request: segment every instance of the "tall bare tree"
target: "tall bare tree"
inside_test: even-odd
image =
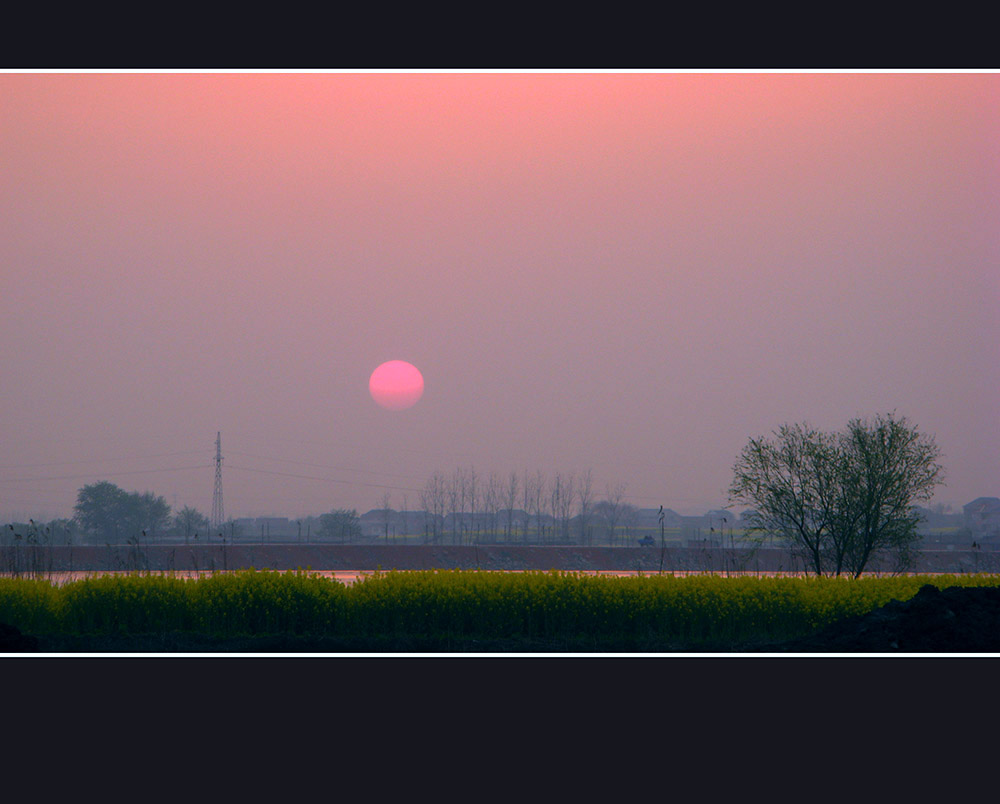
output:
[[[474,467],[470,466],[464,478],[468,490],[467,495],[468,506],[470,514],[467,532],[470,543],[474,540],[478,543],[479,531],[479,507],[481,500],[481,489],[478,476]]]
[[[526,520],[524,526],[523,540],[527,542],[530,538],[530,523],[533,518],[536,524],[536,537],[541,540],[540,524],[541,508],[541,502],[544,486],[544,479],[540,471],[532,475],[525,469],[522,486],[522,497]]]
[[[613,487],[609,485],[606,486],[606,499],[596,506],[604,521],[608,535],[609,545],[614,546],[617,538],[617,528],[621,520],[622,510],[626,492],[626,485],[619,483]]]
[[[549,484],[548,505],[553,518],[553,531],[557,530],[559,525],[558,518],[558,514],[561,509],[562,503],[563,485],[560,472],[556,472]],[[553,532],[553,540],[557,534]]]
[[[506,513],[506,539],[508,543],[513,540],[513,522],[514,510],[518,497],[519,485],[517,471],[511,471],[509,475],[507,483],[504,490],[504,497],[503,502]]]
[[[733,469],[734,477],[729,490],[730,498],[750,504],[752,508],[747,517],[747,535],[767,534],[782,538],[798,551],[817,575],[823,574],[824,561],[832,538],[837,452],[834,438],[806,424],[781,425],[771,438],[752,438],[742,451]]]
[[[621,507],[621,521],[623,528],[623,544],[630,544],[633,535],[633,531],[637,524],[638,520],[639,511],[638,507],[629,503],[623,503]]]
[[[178,532],[184,532],[185,544],[189,544],[192,534],[200,532],[203,534],[207,533],[210,526],[210,522],[207,516],[206,516],[193,507],[185,506],[182,510],[175,514],[173,519],[174,527]]]
[[[592,479],[592,471],[588,468],[581,477],[577,487],[577,497],[579,502],[578,515],[580,527],[581,543],[589,545],[591,541],[590,520],[592,513],[593,500]]]
[[[914,501],[928,501],[943,478],[943,468],[938,462],[940,451],[933,438],[922,434],[903,417],[897,420],[892,414],[868,419],[853,419],[840,438],[840,493],[834,527],[838,551],[836,571],[844,570],[858,577],[875,554],[888,552],[896,555],[898,566],[905,567],[912,562],[911,552],[919,538],[917,529],[922,517],[915,509]],[[838,548],[843,548],[841,562]]]
[[[558,530],[560,540],[567,543],[570,539],[570,521],[572,513],[575,490],[575,475],[572,473],[565,479],[557,472],[554,479],[551,498],[552,502],[552,511]]]
[[[462,469],[456,468],[452,473],[448,486],[448,514],[450,518],[452,531],[452,544],[459,544],[461,540],[462,529],[461,514],[465,504],[464,498],[466,489]]]
[[[443,474],[436,470],[420,492],[421,502],[428,520],[425,524],[425,537],[429,535],[433,543],[437,545],[443,536],[442,530],[445,513],[447,496],[447,482]]]
[[[546,514],[546,496],[545,492],[546,486],[546,479],[544,473],[538,469],[532,477],[531,487],[532,491],[531,506],[531,512],[534,515],[539,543],[544,543],[546,539],[545,535],[544,518]]]
[[[498,516],[502,481],[496,471],[491,471],[486,481],[483,496],[483,506],[486,519],[485,525],[489,541],[495,543],[497,540]]]
[[[383,492],[380,500],[381,506],[380,510],[384,526],[385,541],[387,545],[389,541],[390,522],[392,517],[391,502],[391,494],[388,489]]]

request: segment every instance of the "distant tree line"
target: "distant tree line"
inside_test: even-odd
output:
[[[182,540],[187,544],[205,543],[214,539],[245,537],[234,521],[225,522],[214,534],[208,517],[194,507],[186,506],[174,513],[165,499],[150,492],[129,492],[108,481],[102,481],[79,488],[72,518],[53,519],[49,524],[34,521],[6,523],[0,535],[0,547],[88,544],[146,544],[166,540]],[[335,508],[330,512],[308,520],[317,523],[316,534],[321,540],[342,543],[356,543],[361,537],[360,517],[355,509]]]
[[[425,518],[425,539],[431,543],[470,544],[486,541],[505,543],[612,545],[628,542],[638,508],[626,502],[626,488],[624,483],[606,487],[606,498],[597,499],[591,472],[546,475],[540,471],[479,474],[474,467],[454,469],[449,475],[435,470],[419,492]]]
[[[632,542],[638,508],[625,501],[625,484],[608,485],[605,498],[597,499],[590,469],[580,475],[556,473],[547,477],[542,471],[481,475],[473,468],[459,468],[448,475],[436,470],[421,490],[423,542],[463,545],[476,543],[622,545]],[[145,544],[168,539],[196,545],[217,538],[247,538],[232,520],[213,533],[208,517],[189,505],[174,513],[165,499],[150,492],[129,492],[106,480],[79,488],[73,519],[54,520],[46,526],[32,521],[7,525],[11,538],[30,535],[34,542],[56,544]],[[322,541],[349,544],[363,539],[361,520],[356,509],[336,508],[315,518],[309,517],[315,536]],[[385,539],[389,534],[391,497],[388,492],[381,499]]]
[[[86,486],[79,490],[77,501],[74,507],[75,518],[85,534],[113,543],[136,539],[141,535],[154,538],[167,530],[171,524],[171,510],[165,499],[150,492],[127,492],[110,482],[104,481]]]
[[[46,545],[98,544],[117,544],[150,542],[167,537],[184,537],[185,541],[208,533],[209,519],[194,508],[186,507],[174,514],[165,499],[150,492],[129,492],[108,481],[102,481],[79,488],[72,518],[58,518],[44,524],[29,519],[27,523],[13,522],[5,526],[7,540]]]
[[[914,501],[930,499],[943,474],[937,445],[903,418],[888,416],[852,420],[842,432],[826,433],[802,424],[784,425],[769,438],[752,438],[736,460],[729,500],[751,506],[742,516],[743,538],[778,539],[795,549],[815,574],[860,574],[876,557],[891,555],[901,569],[907,566],[920,539],[917,529],[922,517]],[[591,471],[567,474],[532,471],[481,474],[473,467],[434,472],[419,491],[424,543],[464,545],[489,543],[610,545],[634,544],[641,510],[626,501],[625,484],[605,485],[603,498],[597,496]],[[189,506],[173,514],[165,499],[150,492],[128,492],[105,480],[79,489],[73,519],[8,524],[3,530],[0,546],[24,544],[139,544],[171,538],[194,544],[213,538],[206,515]],[[308,521],[321,541],[349,544],[369,538],[355,509],[337,508]],[[393,512],[388,491],[381,498],[381,531],[388,543]],[[217,535],[234,539],[244,536],[232,520]]]
[[[317,534],[321,539],[341,543],[351,543],[361,540],[361,528],[360,521],[357,511],[353,509],[337,508],[319,517],[319,525]]]

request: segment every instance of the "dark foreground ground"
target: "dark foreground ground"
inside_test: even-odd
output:
[[[866,615],[849,618],[833,624],[815,635],[788,642],[773,648],[780,651],[855,653],[860,652],[897,653],[1000,653],[1000,587],[953,587],[942,589],[927,584],[912,598],[906,602],[894,601]]]

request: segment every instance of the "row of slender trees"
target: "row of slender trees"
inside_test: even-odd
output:
[[[591,469],[581,473],[547,475],[540,470],[519,472],[479,474],[474,467],[454,469],[449,475],[436,470],[420,490],[420,501],[425,517],[425,535],[434,543],[468,544],[486,540],[511,543],[526,542],[545,544],[572,543],[589,545],[599,542],[613,545],[628,538],[628,532],[638,509],[626,501],[626,486],[621,484],[605,487],[605,498],[597,499]],[[388,495],[383,500],[383,509],[388,510]]]

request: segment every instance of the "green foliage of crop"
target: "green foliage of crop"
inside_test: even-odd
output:
[[[695,575],[599,576],[567,572],[406,571],[374,573],[349,586],[313,573],[246,570],[194,579],[152,574],[96,576],[58,586],[39,579],[0,579],[0,620],[31,634],[113,635],[186,632],[222,636],[286,634],[334,637],[461,637],[503,639],[591,639],[595,643],[651,640],[690,645],[785,639],[810,633],[840,618],[868,612],[893,600],[907,600],[927,582],[938,587],[1000,584],[997,574],[842,578]]]
[[[59,617],[61,600],[58,589],[45,580],[22,578],[0,578],[0,622],[14,625],[25,633],[43,633],[58,630],[60,623]]]
[[[249,570],[232,573],[219,573],[200,579],[148,574],[98,576],[68,583],[57,589],[54,600],[57,613],[49,621],[58,623],[57,632],[79,634],[123,634],[181,632],[195,632],[221,636],[326,633],[336,630],[345,586],[315,574]],[[0,606],[0,620],[7,615]],[[18,625],[13,616],[8,621]]]
[[[276,634],[325,634],[336,633],[342,621],[346,587],[341,583],[307,572],[244,571],[216,574],[190,583],[190,605],[194,619],[194,629],[205,633],[231,635]]]

